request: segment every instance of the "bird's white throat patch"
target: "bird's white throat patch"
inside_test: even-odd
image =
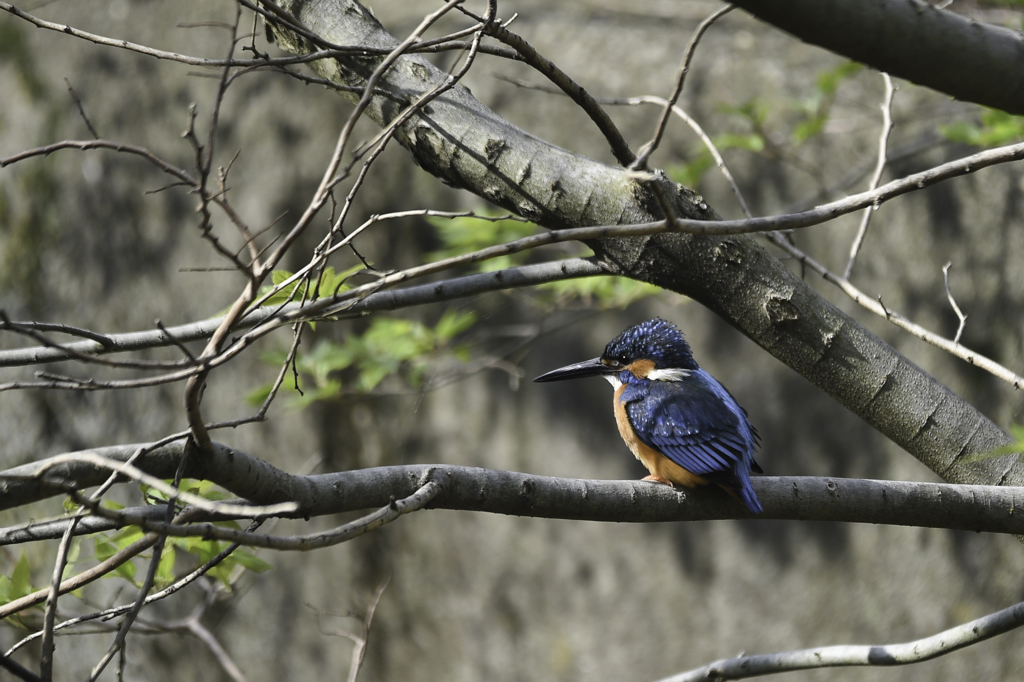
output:
[[[687,378],[691,375],[692,371],[690,370],[678,368],[669,368],[667,369],[655,369],[649,372],[646,379],[656,381],[681,381]]]
[[[619,379],[618,374],[605,374],[604,377],[612,385],[614,389],[618,389],[622,384],[621,380]]]

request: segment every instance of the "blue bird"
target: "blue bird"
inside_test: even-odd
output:
[[[749,472],[763,473],[753,457],[760,440],[745,411],[719,382],[698,366],[681,331],[664,319],[656,318],[629,328],[608,344],[601,357],[560,368],[537,377],[535,383],[603,375],[614,387],[614,413],[620,434],[628,447],[650,473],[644,480],[689,487],[714,483],[740,499],[751,512],[758,513],[764,511],[751,486]]]

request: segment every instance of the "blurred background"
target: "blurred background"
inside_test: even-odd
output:
[[[353,644],[338,631],[354,631],[382,585],[360,680],[652,680],[725,657],[841,643],[892,643],[921,637],[1024,600],[1024,547],[1014,538],[938,530],[768,521],[638,525],[541,520],[428,510],[335,548],[307,554],[257,552],[273,568],[207,587],[214,597],[202,620],[250,681],[345,677]],[[616,283],[496,294],[357,321],[319,325],[304,338],[306,398],[286,390],[264,423],[215,434],[216,438],[295,474],[433,461],[579,478],[639,478],[645,473],[618,438],[604,381],[533,385],[532,376],[595,355],[623,328],[659,314],[685,331],[697,360],[735,394],[764,438],[759,460],[768,474],[938,481],[934,474],[706,309],[677,295]],[[232,302],[245,282],[219,260],[198,233],[195,200],[141,160],[106,152],[63,152],[0,169],[0,306],[11,318],[59,322],[111,334],[215,316]],[[680,104],[716,139],[755,216],[789,212],[865,189],[875,162],[885,89],[881,74],[807,45],[736,10],[714,24],[699,46]],[[959,324],[944,291],[942,267],[950,261],[950,289],[968,318],[962,343],[1019,372],[1024,368],[1024,169],[1018,164],[993,168],[892,201],[876,212],[852,279],[862,290],[928,328],[952,338]],[[194,101],[199,135],[206,136],[219,73],[101,46],[34,27],[8,14],[0,16],[0,158],[59,140],[91,137],[67,88],[73,87],[99,137],[142,145],[191,170],[194,152],[182,137]],[[252,226],[285,228],[303,213],[351,107],[332,91],[259,70],[239,78],[223,100],[214,166],[230,166],[230,199]],[[516,31],[597,97],[669,96],[684,48],[697,24],[722,5],[701,0],[580,0],[555,4],[530,0],[498,5]],[[120,392],[0,391],[0,466],[5,468],[80,448],[154,440],[185,428],[181,385]],[[227,1],[32,1],[19,7],[46,19],[169,51],[213,58],[226,56],[236,5]],[[1003,118],[903,81],[897,83],[886,181],[969,154]],[[542,139],[611,164],[615,162],[593,124],[569,100],[508,81],[544,82],[525,66],[482,55],[463,83],[499,114]],[[208,594],[197,587],[142,612],[147,624],[128,638],[128,680],[230,680],[199,640],[158,626],[187,616]],[[864,312],[811,272],[806,281],[1005,428],[1024,419],[1019,391]],[[486,210],[483,200],[440,184],[391,144],[358,196],[352,226],[373,214],[406,209]],[[910,668],[822,670],[791,674],[791,680],[1020,679],[1023,634],[1016,632]],[[365,258],[381,269],[405,267],[470,245],[476,230],[493,239],[518,230],[409,219],[381,224],[356,243]],[[208,421],[252,414],[291,338],[282,331],[211,377],[204,404]],[[653,163],[696,190],[725,218],[743,217],[731,191],[690,130],[675,119]],[[860,214],[791,235],[800,248],[842,274]],[[56,679],[83,679],[112,638],[103,633],[57,638]],[[36,586],[48,582],[56,544],[38,543],[0,551],[0,574],[12,575],[24,552]],[[112,578],[61,605],[63,617],[135,598],[129,582]],[[408,34],[437,2],[373,3],[375,16],[398,37]],[[612,105],[608,110],[634,149],[650,137],[660,109]],[[1020,29],[1020,8],[955,1],[951,9]],[[345,349],[362,360],[316,378],[317,349]],[[56,500],[0,516],[3,525],[62,513]],[[42,618],[0,623],[0,645],[6,650]],[[285,268],[301,268],[323,230],[298,244]],[[278,524],[273,532],[312,532],[345,519]],[[530,257],[536,260],[586,251],[564,245]],[[387,340],[420,340],[406,356]],[[431,36],[467,25],[452,15]],[[32,377],[30,370],[4,370],[2,381]],[[339,272],[360,263],[349,253],[333,264]],[[257,47],[278,55],[257,24]],[[377,131],[363,120],[356,139],[370,139]],[[0,349],[25,344],[5,333]],[[17,660],[38,661],[31,645]],[[430,57],[447,68],[455,54]],[[54,364],[52,372],[93,371]],[[82,566],[94,549],[83,542]]]

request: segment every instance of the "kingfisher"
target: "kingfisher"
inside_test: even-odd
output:
[[[760,513],[763,509],[751,486],[749,472],[764,473],[753,457],[761,439],[744,410],[722,384],[698,366],[683,333],[674,325],[660,318],[654,318],[627,329],[608,344],[600,357],[556,369],[535,378],[536,383],[603,375],[614,387],[614,414],[620,435],[634,455],[651,473],[642,480],[692,488],[713,482],[741,500],[751,512]]]

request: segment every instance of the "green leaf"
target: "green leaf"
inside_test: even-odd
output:
[[[442,344],[446,343],[456,336],[466,331],[476,323],[477,319],[476,314],[471,311],[460,311],[448,308],[434,327],[434,333],[438,343]]]
[[[509,219],[494,221],[485,220],[475,216],[453,218],[427,217],[427,222],[435,228],[444,248],[427,255],[428,260],[439,260],[474,251],[515,240],[535,233],[539,230],[538,226],[532,223]],[[526,257],[523,252],[493,259],[478,264],[476,270],[489,271],[506,268],[524,262]],[[495,216],[500,214],[486,212],[482,214]]]
[[[72,539],[66,558],[66,565],[69,566],[77,562],[80,556],[82,538],[78,537]]]
[[[670,179],[678,183],[691,188],[698,186],[704,174],[715,165],[715,160],[710,151],[702,145],[694,153],[692,160],[688,163],[671,165],[666,169],[666,173]],[[744,135],[731,133],[723,133],[712,138],[712,142],[719,151],[734,149],[741,149],[756,153],[762,152],[765,147],[765,139],[759,134],[753,133]]]
[[[29,594],[33,591],[31,584],[31,569],[26,555],[23,550],[12,574],[10,581],[9,592],[10,600],[18,599]]]
[[[173,583],[175,578],[174,568],[176,557],[176,549],[171,545],[166,545],[161,555],[155,578],[155,582],[158,589],[161,589]]]
[[[621,277],[589,277],[546,284],[539,287],[553,293],[557,302],[563,303],[575,299],[580,299],[589,305],[596,305],[601,309],[609,309],[623,307],[642,298],[660,293],[661,289],[653,285]]]
[[[673,181],[690,188],[695,188],[699,186],[704,174],[714,166],[714,158],[707,149],[702,148],[689,163],[675,164],[669,165],[666,169],[666,175]]]
[[[137,526],[128,526],[116,532],[110,539],[112,545],[114,549],[111,554],[121,549],[126,548],[143,537],[143,532],[141,528]]]
[[[816,90],[808,97],[797,104],[797,108],[803,113],[804,119],[796,124],[791,134],[792,141],[798,145],[819,134],[823,131],[828,121],[838,88],[842,82],[860,72],[864,66],[854,62],[847,61],[840,64],[834,68],[820,73],[816,83]]]
[[[261,559],[251,552],[243,549],[237,549],[228,557],[236,563],[257,574],[262,573],[272,568],[271,564]]]
[[[219,581],[225,589],[231,589],[231,575],[234,564],[228,564],[228,560],[226,560],[208,571],[207,575]]]
[[[98,536],[93,539],[94,547],[94,556],[100,562],[105,561],[118,552],[119,547],[102,536]],[[136,567],[133,561],[127,561],[118,566],[104,577],[122,577],[134,583],[134,577],[136,573]],[[124,536],[118,539],[119,544],[125,541],[125,545],[130,544],[130,540],[126,542]],[[125,530],[138,530],[141,534],[141,530],[128,528],[130,529],[124,529],[116,535],[120,535]]]
[[[367,362],[363,367],[357,385],[362,392],[370,392],[386,377],[394,371],[397,367],[382,363]]]
[[[993,147],[1009,144],[1024,139],[1024,117],[1012,115],[1004,111],[993,109],[985,109],[981,116],[980,125],[961,121],[947,126],[940,127],[941,134],[951,141],[981,147]]]
[[[247,394],[244,399],[251,406],[260,406],[269,396],[273,387],[273,384],[268,383],[253,390]]]
[[[974,454],[962,459],[966,463],[972,463],[1009,455],[1015,455],[1024,456],[1024,425],[1013,424],[1009,428],[1010,433],[1016,442],[1010,444],[1004,445],[987,452]]]
[[[828,112],[821,114],[817,114],[807,118],[795,126],[791,134],[793,142],[799,145],[810,138],[815,136],[822,132],[828,119]]]
[[[339,380],[328,380],[324,385],[311,390],[306,390],[303,395],[298,395],[289,402],[289,406],[296,409],[300,409],[320,400],[331,400],[336,398],[341,394],[342,388],[342,384]]]
[[[743,149],[757,153],[763,151],[765,147],[765,142],[762,136],[754,133],[746,135],[741,135],[729,133],[724,133],[714,137],[713,141],[719,150],[728,149]]]
[[[134,561],[127,561],[114,568],[113,575],[124,579],[135,584],[136,566]]]
[[[94,555],[97,560],[101,562],[105,561],[115,554],[118,551],[116,546],[106,538],[102,536],[97,536],[93,539],[94,551]]]
[[[845,80],[859,73],[864,68],[862,64],[851,61],[847,61],[842,63],[833,69],[820,73],[817,79],[817,89],[824,95],[834,95],[841,83]]]
[[[330,267],[326,268],[321,281],[320,290],[321,297],[333,295],[352,288],[345,283],[354,275],[366,268],[361,264],[359,264],[335,274],[334,268]]]

